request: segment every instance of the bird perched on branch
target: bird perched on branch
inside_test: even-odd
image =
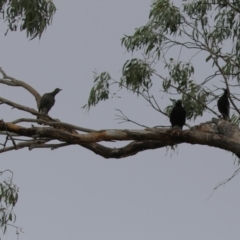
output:
[[[57,88],[52,92],[43,94],[40,100],[39,108],[39,112],[45,115],[48,114],[48,113],[53,106],[55,102],[55,98],[56,94],[58,94],[62,89]]]
[[[230,119],[229,114],[230,110],[230,106],[229,102],[228,97],[229,94],[228,89],[224,89],[224,93],[218,100],[217,104],[219,112],[222,114],[223,119],[227,120],[228,121]]]
[[[178,100],[172,110],[170,114],[170,121],[172,125],[172,128],[176,128],[175,127],[182,129],[183,125],[185,124],[186,118],[186,112],[183,106],[182,105],[182,101],[180,100]]]

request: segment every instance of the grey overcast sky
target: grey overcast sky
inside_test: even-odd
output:
[[[111,159],[106,160],[85,149],[75,146],[54,150],[20,150],[1,154],[1,170],[10,169],[14,172],[14,180],[20,189],[19,200],[15,209],[17,216],[16,225],[23,228],[24,233],[20,234],[19,240],[74,240],[78,239],[89,240],[204,240],[238,240],[240,236],[240,213],[239,206],[240,198],[239,175],[225,186],[220,188],[207,200],[216,184],[232,175],[236,168],[231,153],[214,148],[187,145],[179,145],[177,152],[173,153],[161,149],[140,153],[135,156],[119,160]],[[57,12],[51,25],[40,40],[27,41],[24,33],[14,32],[4,36],[6,26],[1,22],[1,60],[0,65],[9,75],[27,82],[41,93],[49,92],[58,87],[64,89],[56,97],[56,102],[50,113],[51,117],[80,126],[94,129],[111,128],[140,128],[131,124],[118,124],[115,108],[121,109],[127,116],[148,126],[169,125],[169,120],[152,110],[143,100],[126,92],[119,92],[120,98],[115,98],[100,104],[86,113],[80,108],[86,103],[90,89],[93,83],[93,71],[109,71],[115,79],[119,78],[124,61],[131,57],[119,43],[124,34],[132,34],[134,29],[145,24],[148,19],[151,0],[123,0],[119,1],[101,0],[56,0]],[[0,91],[1,96],[31,107],[37,107],[34,98],[22,89],[1,86]],[[1,105],[1,118],[7,121],[30,115]],[[3,239],[17,239],[14,229],[9,228]],[[169,103],[169,96],[157,97],[159,104],[164,107]],[[206,114],[195,123],[207,121],[211,118],[211,114]],[[201,77],[201,70],[194,75],[196,80]],[[163,67],[160,62],[159,68]]]

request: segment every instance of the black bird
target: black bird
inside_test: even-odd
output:
[[[178,100],[172,110],[170,114],[170,121],[172,125],[172,128],[177,127],[181,129],[182,129],[183,125],[185,124],[186,118],[186,112],[183,106],[182,105],[182,101],[180,100]]]
[[[228,95],[229,93],[227,89],[224,89],[224,93],[218,100],[217,104],[219,112],[222,114],[223,118],[224,119],[228,121],[230,119],[229,116],[230,106],[228,98]]]
[[[55,97],[57,93],[58,93],[63,89],[56,88],[53,92],[47,93],[46,93],[41,97],[39,107],[39,112],[45,115],[48,114],[48,113],[53,106],[55,102]]]

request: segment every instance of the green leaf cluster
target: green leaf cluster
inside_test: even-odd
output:
[[[1,227],[3,231],[3,235],[6,232],[7,228],[7,226],[10,222],[13,223],[16,221],[16,216],[12,211],[13,208],[16,204],[18,200],[18,187],[11,182],[13,181],[4,181],[0,183],[0,229]]]
[[[143,92],[148,89],[150,89],[152,85],[151,78],[153,74],[153,69],[151,69],[147,63],[140,59],[134,59],[128,60],[124,65],[122,71],[122,78],[121,76],[119,87],[121,88],[125,86],[127,89],[131,89],[132,92],[137,93],[137,95],[141,92]]]
[[[163,33],[166,34],[170,33],[170,34],[174,33],[178,30],[179,24],[180,26],[182,16],[181,15],[179,10],[180,9],[175,6],[168,0],[158,0],[153,2],[151,12],[150,10],[149,18],[150,20],[149,25],[150,25],[156,30],[160,28]]]
[[[119,89],[125,88],[148,101],[153,108],[163,114],[163,112],[155,101],[159,97],[151,95],[154,89],[158,89],[160,97],[168,98],[172,104],[165,106],[165,111],[168,115],[176,100],[181,99],[187,111],[187,118],[193,120],[202,115],[207,111],[219,116],[218,110],[214,109],[218,98],[223,94],[222,89],[227,87],[230,91],[232,100],[235,104],[232,114],[233,121],[237,122],[240,115],[240,111],[237,106],[240,100],[235,96],[237,87],[240,88],[240,2],[227,0],[196,0],[183,2],[181,6],[177,6],[169,0],[154,0],[151,6],[148,23],[136,29],[132,35],[126,35],[122,38],[121,43],[132,55],[141,53],[143,58],[133,58],[126,61],[122,69],[122,75],[118,81],[109,80],[113,84],[117,84]],[[197,79],[195,74],[203,66],[212,70],[210,74],[202,70]],[[107,99],[97,97],[98,101]],[[93,95],[98,92],[90,91]],[[192,60],[197,58],[197,62]]]
[[[26,31],[28,37],[32,39],[38,36],[40,38],[43,32],[52,21],[52,18],[56,11],[56,7],[51,0],[0,0],[0,13],[2,14],[2,18],[8,23],[8,29],[6,33],[7,35],[8,30],[13,31],[17,31],[18,27],[22,31]]]
[[[111,79],[111,78],[110,74],[106,72],[103,72],[99,75],[95,74],[94,85],[91,90],[90,93],[88,100],[88,103],[83,106],[82,108],[89,110],[91,106],[95,106],[99,101],[105,100],[109,98],[109,82]]]

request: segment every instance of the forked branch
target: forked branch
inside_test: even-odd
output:
[[[70,145],[80,145],[106,158],[120,158],[130,156],[142,151],[149,149],[153,149],[165,147],[183,143],[205,145],[215,147],[229,151],[240,157],[240,132],[237,126],[231,123],[221,120],[215,119],[214,121],[217,125],[218,132],[216,134],[216,125],[208,123],[197,126],[193,129],[184,131],[173,129],[152,128],[135,130],[126,130],[112,129],[96,131],[85,134],[79,134],[67,132],[63,129],[48,127],[34,127],[27,128],[11,123],[0,122],[0,131],[7,131],[11,133],[14,133],[20,136],[32,138],[34,142],[26,142],[23,144],[17,144],[16,148],[28,147],[31,149],[39,147],[43,148],[54,148],[54,144],[44,145],[47,141],[56,140],[62,143],[59,147]],[[103,146],[98,142],[104,142],[116,141],[132,141],[131,143],[121,148],[111,148]],[[4,153],[4,148],[0,151]]]
[[[215,119],[211,121],[191,128],[183,131],[175,129],[165,128],[149,128],[129,119],[119,110],[122,120],[134,123],[144,128],[136,130],[127,129],[123,130],[117,129],[109,129],[99,130],[89,129],[52,119],[51,117],[40,114],[37,110],[16,103],[1,97],[0,98],[1,103],[31,114],[40,117],[40,119],[21,118],[8,122],[0,121],[0,134],[6,136],[6,140],[1,145],[0,153],[14,150],[18,150],[26,147],[30,150],[37,148],[44,148],[55,149],[71,145],[76,145],[84,147],[105,158],[121,158],[131,156],[145,150],[161,148],[183,143],[204,145],[218,148],[226,150],[240,156],[240,133],[238,126],[223,120]],[[21,86],[33,95],[34,95],[38,103],[40,96],[36,90],[27,84],[6,75],[6,74],[1,68],[0,71],[3,75],[4,79],[0,79],[0,83],[12,86]],[[117,141],[132,141],[125,146],[120,148],[112,148],[102,145],[101,142],[115,142]],[[27,128],[20,125],[22,123],[31,123]],[[33,123],[42,124],[34,127]]]

